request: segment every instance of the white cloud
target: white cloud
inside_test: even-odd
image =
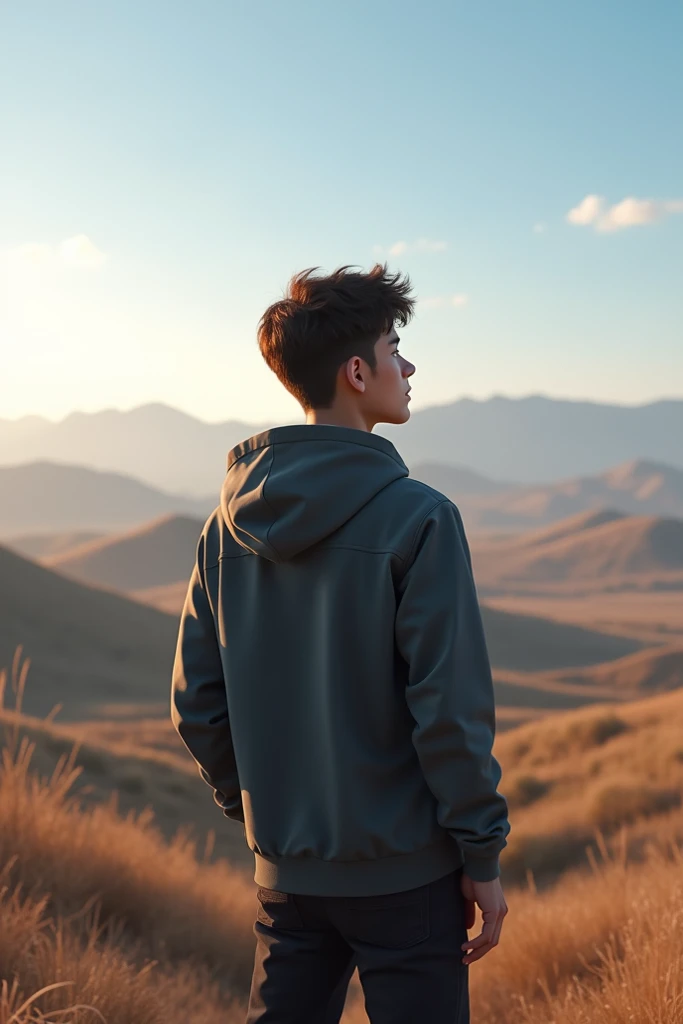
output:
[[[391,256],[399,256],[410,251],[417,251],[440,252],[446,250],[448,246],[447,242],[440,240],[434,240],[422,237],[413,243],[409,243],[404,240],[399,240],[386,248],[380,245],[374,245],[373,248],[374,255],[381,255],[385,252]]]
[[[82,268],[95,268],[101,266],[107,256],[84,234],[80,234],[64,240],[56,246],[45,243],[25,243],[11,250],[7,254],[13,263],[21,265],[36,266],[58,265]]]
[[[538,234],[545,233],[547,229],[547,224],[544,222],[537,222],[533,227],[533,231]]]
[[[404,241],[398,241],[391,246],[388,250],[389,255],[394,256],[401,255],[408,250],[408,244]]]
[[[595,194],[589,194],[575,207],[568,212],[566,216],[567,221],[573,224],[581,225],[585,225],[593,223],[600,217],[604,201],[604,198]]]
[[[656,223],[671,214],[683,212],[683,200],[660,201],[627,197],[607,211],[598,224],[598,229],[602,231],[612,231],[634,226]]]
[[[683,212],[683,200],[665,200],[639,199],[635,197],[627,197],[606,209],[604,205],[604,197],[592,194],[586,196],[579,204],[567,213],[566,219],[571,223],[578,225],[593,225],[596,231],[603,233],[612,232],[630,227],[657,223],[670,215]]]
[[[430,296],[423,299],[419,300],[419,305],[426,309],[441,308],[447,305],[451,305],[460,308],[468,304],[469,300],[469,296],[464,293],[457,293],[445,296],[441,295]]]

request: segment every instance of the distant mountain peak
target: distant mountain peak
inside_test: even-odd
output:
[[[652,511],[676,513],[683,498],[683,400],[671,400],[631,406],[553,397],[537,393],[517,398],[498,393],[486,399],[467,397],[415,410],[407,424],[379,424],[378,434],[393,442],[409,467],[438,463],[461,475],[457,480],[443,472],[444,482],[462,496],[476,484],[473,477],[466,481],[457,467],[469,467],[497,490],[508,480],[521,487],[544,487],[564,481],[561,514],[572,510],[570,487],[595,491],[600,498],[604,487],[620,494],[608,503],[620,505],[622,493],[652,488],[670,492]],[[236,444],[276,424],[230,420],[232,412],[227,402],[224,421],[212,422],[157,400],[126,411],[112,408],[93,413],[77,412],[58,423],[33,418],[22,421],[0,421],[0,467],[43,458],[125,474],[171,494],[200,496],[219,492],[225,473],[227,452]]]
[[[654,475],[666,478],[683,478],[683,472],[675,467],[652,459],[644,458],[634,458],[611,468],[602,474],[603,478],[613,484],[625,483],[644,480]]]

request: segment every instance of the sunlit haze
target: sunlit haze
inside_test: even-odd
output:
[[[401,332],[402,351],[415,365],[412,410],[469,396],[544,394],[630,404],[683,395],[682,313],[683,171],[679,71],[683,7],[667,3],[654,11],[643,3],[506,4],[308,3],[62,2],[38,1],[6,5],[2,17],[3,54],[0,95],[3,141],[0,241],[1,418],[37,414],[58,420],[69,413],[163,401],[206,420],[289,421],[303,418],[299,407],[268,370],[256,347],[256,324],[265,307],[281,295],[291,274],[307,266],[371,265],[379,259],[410,275],[419,300],[415,320]]]

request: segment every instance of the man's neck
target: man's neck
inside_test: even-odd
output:
[[[326,424],[346,427],[371,432],[372,430],[358,410],[354,409],[350,410],[344,410],[332,407],[328,409],[312,409],[307,412],[306,419],[306,424]]]

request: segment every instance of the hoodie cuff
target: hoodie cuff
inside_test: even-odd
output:
[[[223,804],[219,804],[222,808],[224,816],[232,820],[245,824],[245,819],[243,807],[236,808],[232,807],[227,807]]]
[[[478,857],[464,860],[463,871],[468,877],[474,881],[484,882],[493,880],[500,876],[499,854],[489,858]]]

